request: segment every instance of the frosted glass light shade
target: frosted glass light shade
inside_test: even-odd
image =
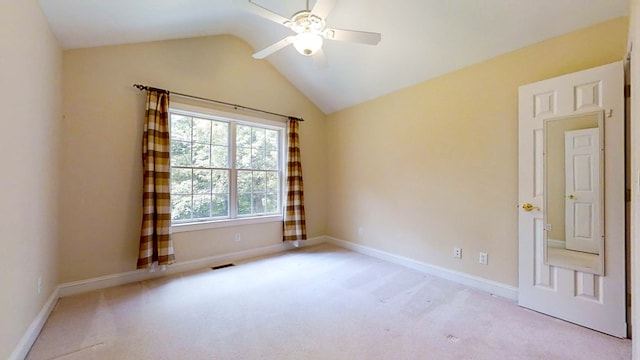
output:
[[[303,32],[295,36],[293,44],[297,51],[301,54],[306,56],[310,56],[317,52],[322,46],[323,40],[321,36],[317,34],[309,32]]]

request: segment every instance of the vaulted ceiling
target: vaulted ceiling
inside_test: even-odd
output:
[[[310,58],[301,56],[291,45],[261,61],[268,61],[323,111],[328,114],[455,70],[543,40],[627,14],[629,9],[628,0],[379,0],[338,0],[327,18],[329,27],[382,33],[382,41],[375,46],[325,40],[323,48],[329,64],[327,68],[318,68]],[[63,47],[67,49],[221,34],[232,34],[243,39],[258,51],[291,34],[291,30],[246,11],[229,0],[39,0],[54,33]],[[306,0],[252,0],[257,4],[287,18],[307,7]],[[308,6],[313,7],[316,1],[311,0]]]

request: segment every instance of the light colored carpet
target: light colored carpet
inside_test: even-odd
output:
[[[26,359],[402,359],[631,359],[631,341],[612,337],[521,308],[511,301],[357,253],[327,245],[323,245],[239,263],[233,267],[213,271],[209,269],[97,291],[61,299]]]

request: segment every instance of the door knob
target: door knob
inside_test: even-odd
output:
[[[525,211],[529,212],[533,210],[540,210],[540,208],[533,205],[529,203],[524,203],[522,206],[522,207]]]
[[[567,198],[572,200],[576,198],[574,194],[571,194],[567,195]]]

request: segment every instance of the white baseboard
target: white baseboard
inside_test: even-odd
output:
[[[327,237],[327,241],[337,246],[364,254],[393,263],[401,265],[438,277],[458,283],[512,300],[516,301],[518,297],[518,289],[512,286],[471,275],[455,271],[429,264],[405,257],[386,252],[350,242],[331,237]]]
[[[45,303],[20,340],[17,346],[9,357],[9,360],[24,360],[33,344],[36,340],[40,333],[49,316],[53,310],[59,298],[59,287],[56,287]]]
[[[155,271],[143,270],[136,270],[123,273],[113,274],[79,281],[64,283],[59,285],[59,297],[63,297],[77,294],[126,284],[199,269],[245,259],[287,251],[297,248],[294,244],[283,242],[283,243],[231,253],[194,260],[178,262],[167,267],[163,270],[159,269]],[[324,237],[317,237],[304,241],[300,241],[298,247],[303,247],[316,245],[326,241]]]

